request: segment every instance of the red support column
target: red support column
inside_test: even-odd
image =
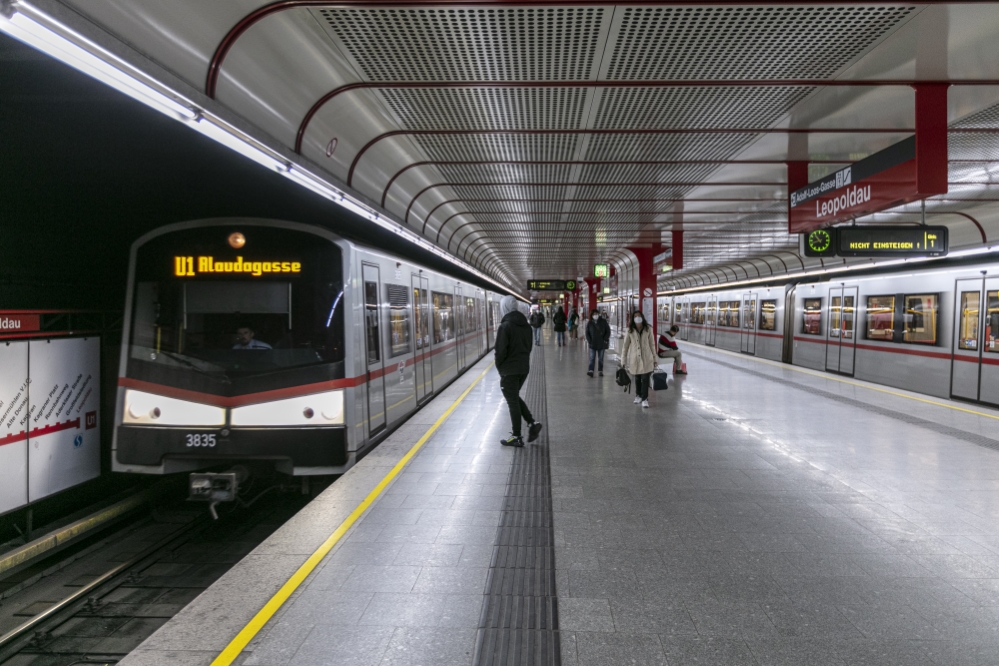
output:
[[[678,230],[674,230],[671,232],[672,236],[671,260],[672,270],[676,271],[683,268],[683,229]]]
[[[786,163],[787,167],[788,197],[787,205],[789,225],[790,232],[790,194],[799,189],[808,185],[808,160],[799,160],[797,161],[789,161]]]
[[[912,85],[915,90],[915,123],[917,178],[917,190],[921,197],[947,193],[948,189],[948,145],[947,122],[948,118],[947,95],[948,83],[917,83]]]
[[[654,340],[657,335],[657,320],[656,313],[657,283],[653,260],[656,254],[661,251],[661,246],[656,245],[651,248],[628,248],[638,259],[639,286],[638,284],[639,306],[647,322],[651,324]],[[626,315],[631,317],[631,312]]]

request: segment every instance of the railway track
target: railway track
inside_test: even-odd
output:
[[[72,561],[52,563],[43,573],[0,602],[0,664],[7,666],[68,666],[74,664],[116,664],[306,504],[311,497],[289,487],[267,493],[267,499],[249,506],[232,505],[214,522],[203,505],[178,502],[158,508],[106,533],[82,550],[67,555]]]

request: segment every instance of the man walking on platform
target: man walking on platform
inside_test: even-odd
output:
[[[599,314],[597,310],[592,310],[590,316],[592,320],[586,324],[585,337],[589,347],[589,363],[587,375],[593,378],[595,361],[598,361],[597,368],[599,376],[603,376],[604,355],[609,346],[611,334],[609,324]]]
[[[532,347],[531,326],[526,318],[517,308],[517,301],[513,296],[509,295],[502,298],[500,304],[501,322],[497,330],[495,349],[495,365],[501,377],[500,387],[510,411],[512,427],[512,436],[500,441],[503,445],[521,447],[525,445],[521,434],[522,420],[528,422],[528,441],[532,442],[536,440],[542,428],[541,424],[534,421],[533,417],[526,404],[520,396],[520,390],[526,381],[530,370],[530,358]],[[540,325],[534,329],[536,336],[540,331]]]
[[[532,307],[532,312],[530,316],[529,322],[534,331],[534,344],[540,346],[541,344],[541,331],[546,319],[542,311],[540,306],[536,305]]]

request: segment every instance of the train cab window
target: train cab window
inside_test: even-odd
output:
[[[867,301],[867,339],[891,341],[894,337],[895,317],[895,296],[868,296]]]
[[[378,302],[377,283],[372,281],[364,282],[367,355],[368,364],[374,364],[380,361]]]
[[[390,357],[395,357],[410,352],[410,332],[408,290],[405,286],[386,284],[389,308]]]
[[[214,225],[170,231],[157,236],[137,248],[134,263],[128,364],[125,370],[127,378],[216,395],[237,395],[345,377],[343,264],[340,247],[317,234],[270,226],[234,228]],[[236,230],[245,235],[246,245],[235,251],[226,240]]]
[[[987,306],[984,336],[984,351],[988,353],[999,353],[999,343],[996,342],[999,337],[999,291],[989,291],[986,296]]]
[[[759,321],[759,330],[772,331],[776,330],[776,318],[777,300],[763,300],[761,303],[761,309]]]
[[[802,333],[806,335],[822,335],[822,330],[821,323],[822,307],[821,298],[811,298],[809,299],[804,299],[803,308],[803,318]]]
[[[434,341],[436,345],[453,339],[455,334],[455,325],[453,311],[453,295],[439,292],[432,292],[434,331]]]
[[[905,308],[903,314],[903,341],[909,343],[926,344],[935,345],[937,341],[939,294],[923,294],[921,295],[905,295],[904,300]]]

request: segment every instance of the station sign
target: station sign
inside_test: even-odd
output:
[[[857,227],[844,227],[837,230],[837,255],[842,256],[873,257],[895,256],[902,257],[946,256],[948,252],[948,228],[941,226],[912,226],[908,227],[894,226],[859,226]]]
[[[0,311],[0,334],[5,334],[31,332],[36,332],[41,330],[41,318],[40,314],[34,313],[10,312]]]
[[[789,233],[805,233],[857,217],[873,213],[937,194],[946,193],[946,178],[943,178],[943,187],[936,185],[940,180],[923,176],[923,188],[920,187],[920,170],[917,164],[916,137],[913,136],[889,147],[789,194]],[[946,161],[939,166],[946,174]]]
[[[529,280],[527,283],[527,289],[530,291],[574,291],[578,283],[574,280]]]
[[[594,278],[605,278],[609,277],[610,273],[609,268],[609,264],[594,264],[593,275]]]

